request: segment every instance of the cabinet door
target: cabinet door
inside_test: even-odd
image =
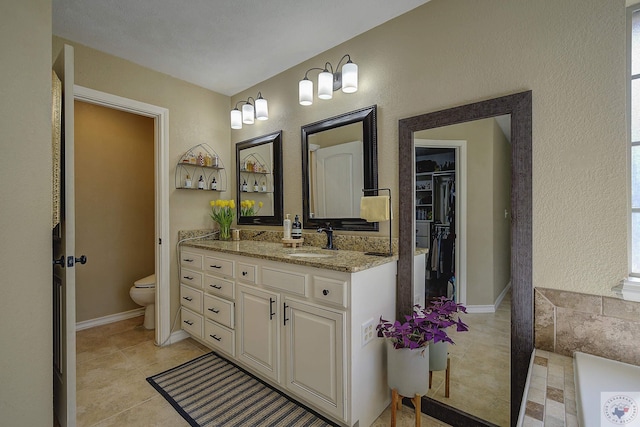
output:
[[[236,311],[237,355],[240,360],[272,379],[279,382],[279,346],[280,340],[279,333],[280,327],[278,311],[280,306],[280,299],[279,294],[238,284],[237,289]]]
[[[286,385],[290,391],[345,421],[343,382],[344,384],[344,312],[329,310],[316,305],[294,300],[285,299],[286,310],[283,314],[287,320],[285,325],[286,343],[286,368],[287,372]]]

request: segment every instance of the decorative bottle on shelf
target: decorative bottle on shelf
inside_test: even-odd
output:
[[[205,154],[204,160],[205,166],[210,167],[211,167],[213,163],[211,155],[208,153]]]
[[[213,177],[211,184],[211,190],[217,190],[217,183],[215,177]]]
[[[202,166],[204,166],[205,162],[204,157],[200,151],[197,157],[197,165]]]
[[[261,184],[262,190],[262,192],[266,192],[267,190],[266,182],[263,180]]]
[[[292,228],[291,233],[293,239],[300,239],[302,236],[302,225],[300,221],[299,222],[299,217],[296,213],[294,220],[292,224]]]
[[[255,181],[254,179],[254,183],[253,190],[254,192],[258,192],[259,190],[258,184],[256,179]]]
[[[283,222],[283,238],[286,239],[291,239],[292,231],[292,225],[290,217],[290,214],[286,214],[286,218]]]
[[[242,192],[246,192],[248,191],[248,187],[246,182],[246,178],[244,181],[243,179],[243,183],[241,189]]]
[[[205,182],[202,175],[200,175],[198,183],[198,187],[196,188],[204,190],[205,188]]]
[[[187,173],[184,186],[186,188],[191,188],[192,186],[192,182],[190,177]]]
[[[219,166],[219,158],[217,154],[214,154],[212,162],[213,162],[213,167],[218,168]]]

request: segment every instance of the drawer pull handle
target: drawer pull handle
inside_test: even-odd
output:
[[[269,320],[272,320],[274,315],[275,315],[275,312],[273,312],[273,303],[277,302],[274,300],[276,299],[270,298],[270,316]]]
[[[208,310],[212,312],[217,314],[218,313],[221,311],[214,308],[208,308]]]
[[[214,265],[210,265],[210,267],[218,269],[221,269],[222,267],[223,266]]]
[[[217,285],[213,284],[209,286],[219,290],[222,289],[222,286]]]
[[[286,316],[286,310],[289,306],[285,303],[283,303],[284,312],[283,319],[284,326],[286,326],[286,322],[289,320]]]
[[[190,326],[191,326],[195,323],[189,320],[184,320],[183,322]]]
[[[243,271],[242,274],[244,276],[248,275],[248,272],[247,271]]]
[[[184,300],[185,298],[185,300],[190,302],[194,299],[191,297],[185,297],[187,296],[183,297]]]
[[[190,263],[194,262],[194,259],[183,259],[184,262],[188,262]]]
[[[327,289],[324,289],[322,292],[325,296],[329,294],[331,292]]]
[[[193,277],[187,276],[183,276],[183,278],[188,280],[192,280],[195,278]]]
[[[216,340],[217,341],[221,341],[221,337],[217,337],[216,335],[211,335],[210,333],[210,337]]]

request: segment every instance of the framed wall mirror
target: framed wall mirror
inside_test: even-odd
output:
[[[237,221],[238,225],[281,225],[283,220],[283,205],[282,130],[274,133],[250,139],[236,144],[236,155]]]
[[[508,123],[506,132],[510,141],[509,155],[496,162],[496,154],[489,158],[495,163],[510,163],[504,176],[510,181],[505,202],[508,210],[502,205],[493,214],[507,224],[506,240],[509,251],[503,251],[511,287],[505,287],[506,301],[510,307],[501,326],[506,332],[506,363],[495,369],[508,369],[508,376],[496,382],[493,375],[482,377],[480,353],[471,351],[458,358],[451,349],[451,377],[460,379],[457,391],[452,379],[451,398],[445,399],[434,395],[423,397],[422,408],[427,414],[452,425],[516,425],[533,347],[532,222],[532,95],[529,91],[399,120],[399,199],[405,201],[399,208],[399,260],[398,264],[397,317],[412,311],[412,281],[414,276],[413,255],[419,240],[421,223],[436,225],[438,218],[435,193],[437,187],[435,177],[428,184],[422,175],[455,175],[455,216],[440,220],[443,226],[451,226],[451,232],[456,233],[456,255],[461,254],[455,272],[466,268],[467,293],[462,298],[471,298],[470,292],[480,285],[481,280],[471,267],[472,259],[481,249],[470,249],[481,241],[473,234],[473,220],[481,203],[493,208],[495,197],[493,193],[480,200],[474,199],[478,192],[470,188],[474,182],[473,155],[486,155],[486,150],[476,148],[477,126],[481,123],[487,123],[495,129],[500,127],[499,122]],[[477,379],[481,382],[494,382],[494,389],[507,399],[509,418],[499,422],[489,416],[480,415],[472,408],[466,407],[453,397],[457,393],[465,393],[464,399],[469,400],[467,391],[472,390],[475,401],[483,398],[482,390],[470,384]],[[497,333],[496,325],[477,324],[475,333],[492,335]],[[451,139],[445,150],[451,150],[452,157],[438,161],[442,147],[435,147],[435,141],[442,145],[444,139]],[[466,146],[466,160],[460,162],[457,147]],[[492,407],[493,401],[481,401],[476,407]],[[474,125],[473,133],[462,134],[464,129]],[[495,251],[495,246],[485,245],[484,251]],[[484,220],[484,229],[495,226]],[[470,324],[470,331],[463,334],[474,334],[474,325]],[[455,290],[453,294],[459,299],[461,294]],[[469,190],[459,187],[466,182]],[[465,176],[466,181],[458,181],[459,176]],[[458,232],[463,235],[465,241],[460,241]],[[491,302],[497,297],[493,293]],[[462,229],[461,223],[468,224]]]
[[[315,228],[330,223],[334,229],[343,230],[378,231],[378,222],[372,223],[360,218],[360,200],[363,194],[362,189],[377,188],[378,173],[377,168],[377,150],[376,105],[347,113],[310,124],[302,126],[303,192],[303,228]]]

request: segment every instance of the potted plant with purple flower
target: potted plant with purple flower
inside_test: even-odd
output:
[[[410,315],[405,315],[405,322],[397,320],[393,322],[386,320],[381,317],[376,329],[379,337],[386,338],[387,342],[387,371],[389,387],[398,390],[399,395],[411,397],[415,395],[425,395],[428,390],[428,375],[430,368],[428,346],[432,343],[454,343],[447,333],[447,329],[455,325],[457,331],[468,331],[468,326],[459,318],[459,313],[466,313],[466,307],[446,297],[441,297],[430,302],[426,309],[417,304]]]

